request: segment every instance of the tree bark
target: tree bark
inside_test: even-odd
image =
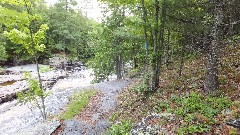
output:
[[[181,58],[179,70],[179,78],[182,74],[183,67],[184,65],[184,53],[185,49],[185,45],[183,42],[181,50]]]
[[[164,32],[165,28],[166,14],[166,0],[163,0],[162,2],[162,6],[161,21],[160,30],[159,41],[159,45],[157,47],[157,52],[156,56],[157,54],[156,60],[157,58],[156,68],[155,79],[156,77],[155,83],[155,87],[156,89],[159,85],[160,77],[160,69],[162,65],[161,66],[162,62],[162,54],[160,53],[163,53],[164,43]]]
[[[219,49],[221,42],[222,29],[221,27],[223,20],[224,16],[223,15],[223,0],[213,0],[213,1],[216,5],[215,4],[214,15],[214,23],[211,34],[212,34],[212,39],[207,55],[207,60],[205,84],[204,88],[206,92],[213,92],[217,90],[218,90],[219,86],[218,77],[218,57]]]
[[[169,56],[170,42],[170,31],[168,28],[167,42],[165,45],[165,62],[167,69],[169,65]]]
[[[116,58],[116,70],[117,78],[118,80],[122,79],[122,56],[118,54]]]
[[[157,63],[158,59],[156,58],[158,58],[157,54],[158,56],[159,46],[158,48],[159,44],[159,38],[158,40],[159,31],[158,33],[159,22],[158,24],[159,18],[159,0],[155,0],[155,26],[153,32],[153,41],[154,45],[153,54],[152,69],[153,67],[152,71],[153,69],[152,73],[153,71],[152,76],[152,84],[151,89],[154,90],[158,87],[158,83],[156,82],[157,80]]]
[[[147,37],[148,39],[147,30],[147,12],[145,6],[145,1],[143,0],[141,2],[142,6],[142,10],[144,25],[144,35],[145,47],[146,51],[145,66],[145,70],[148,71],[148,42]]]

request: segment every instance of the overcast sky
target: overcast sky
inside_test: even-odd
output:
[[[99,2],[96,1],[98,0],[76,0],[78,4],[78,5],[75,7],[79,9],[80,8],[83,12],[85,14],[89,17],[92,18],[97,21],[101,21],[102,16],[100,7],[99,6]],[[44,1],[48,3],[48,5],[52,5],[58,1],[59,0],[46,0]]]

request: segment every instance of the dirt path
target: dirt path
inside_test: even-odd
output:
[[[59,134],[62,135],[79,135],[83,134],[88,135],[99,135],[105,132],[106,130],[110,125],[108,121],[109,116],[111,115],[111,111],[116,107],[117,99],[118,92],[119,92],[129,85],[131,81],[129,80],[114,80],[116,81],[112,81],[98,84],[95,84],[91,87],[93,87],[98,90],[99,90],[99,94],[92,98],[91,101],[88,106],[84,109],[80,115],[76,116],[74,120],[68,120],[64,121],[64,130]]]

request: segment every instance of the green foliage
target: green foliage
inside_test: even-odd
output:
[[[118,115],[117,113],[113,113],[109,119],[111,122],[115,121]]]
[[[29,84],[29,90],[25,92],[23,92],[17,93],[17,97],[18,97],[20,103],[24,103],[24,104],[28,102],[31,102],[37,100],[38,97],[44,97],[46,96],[43,90],[41,90],[39,84],[38,80],[32,78],[32,76],[30,72],[25,72],[24,74],[24,78],[26,79]]]
[[[43,52],[45,48],[45,45],[40,43],[44,40],[45,36],[45,33],[48,28],[49,27],[45,24],[44,24],[40,26],[39,30],[35,33],[33,35],[33,41],[32,43],[30,31],[27,27],[26,29],[25,27],[26,31],[21,31],[17,29],[13,29],[8,32],[6,31],[4,31],[3,35],[7,37],[12,42],[16,44],[21,44],[27,50],[29,54],[33,55],[34,53],[34,51],[38,51]]]
[[[6,60],[8,56],[6,50],[6,49],[3,43],[1,43],[1,38],[0,41],[0,55],[1,53],[0,57],[0,61],[5,61]]]
[[[209,130],[211,125],[218,122],[215,120],[215,116],[216,116],[221,113],[221,111],[229,107],[230,107],[231,103],[230,101],[223,97],[219,97],[209,96],[211,95],[204,96],[195,92],[191,92],[188,96],[180,98],[181,97],[173,96],[171,98],[171,102],[175,104],[176,108],[173,109],[169,108],[169,102],[160,102],[157,107],[160,111],[167,109],[168,111],[173,113],[180,117],[183,121],[179,130],[179,134],[184,134],[201,133],[205,132]]]
[[[0,65],[0,73],[4,71],[4,67],[3,69]]]
[[[14,6],[20,7],[21,10],[17,9],[13,9],[1,6],[0,5],[0,9],[2,12],[1,16],[5,18],[0,21],[0,23],[4,25],[6,28],[3,34],[6,37],[13,43],[15,44],[22,45],[26,49],[28,53],[32,55],[36,52],[40,51],[41,52],[44,50],[45,46],[42,41],[45,39],[45,33],[48,29],[48,26],[45,24],[41,24],[39,27],[35,28],[35,24],[37,21],[41,21],[41,17],[37,14],[31,14],[30,12],[30,8],[34,7],[33,6],[34,1],[22,1],[18,3],[13,3],[10,1],[5,1],[5,2],[1,1],[6,4],[6,2]],[[33,32],[33,28],[37,29],[37,30]],[[27,11],[25,10],[28,9]]]
[[[90,33],[92,30],[92,23],[90,20],[83,16],[81,12],[72,8],[77,5],[76,4],[75,2],[71,2],[59,1],[56,3],[51,7],[44,9],[47,11],[43,11],[44,20],[49,26],[48,36],[48,40],[47,41],[51,51],[68,53],[71,58],[72,59],[76,59],[78,60],[83,59],[87,59],[92,57],[92,50],[90,38]],[[39,8],[38,11],[42,13],[42,8]]]
[[[25,72],[24,75],[24,77],[27,81],[29,85],[29,90],[28,90],[25,92],[21,92],[17,93],[17,96],[20,103],[25,104],[29,102],[33,102],[32,106],[29,108],[32,108],[37,107],[40,111],[43,116],[44,120],[46,115],[45,108],[45,104],[44,106],[45,99],[49,94],[50,93],[46,93],[43,89],[40,88],[39,81],[33,78],[30,72]],[[41,100],[41,101],[38,100],[42,99]]]
[[[67,110],[63,112],[60,116],[61,119],[71,119],[76,115],[80,114],[81,110],[85,108],[84,107],[89,103],[91,97],[95,95],[97,92],[91,89],[87,90],[84,90],[80,92],[74,94],[70,100],[70,102],[67,107]]]
[[[134,91],[141,94],[145,94],[149,92],[150,90],[150,84],[149,86],[150,81],[149,83],[150,78],[150,74],[148,73],[144,73],[142,76],[142,83],[139,85],[135,87],[134,86]]]
[[[222,85],[226,85],[228,82],[228,80],[226,76],[220,76],[219,79],[219,83]]]
[[[113,124],[107,131],[107,135],[130,135],[130,132],[132,128],[132,122],[128,120],[127,120],[125,121],[124,121],[120,123]]]
[[[49,66],[40,65],[39,68],[40,72],[43,73],[49,72],[53,70],[54,69]]]
[[[139,75],[140,69],[139,68],[135,68],[131,70],[126,74],[131,78],[132,78],[138,75]]]
[[[157,108],[156,109],[158,112],[166,110],[169,108],[170,108],[170,103],[166,100],[162,101],[158,101]]]

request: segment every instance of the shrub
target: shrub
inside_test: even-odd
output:
[[[107,131],[107,135],[130,135],[130,132],[132,128],[132,122],[128,120],[127,120],[125,121],[124,121],[120,123],[113,124]]]

